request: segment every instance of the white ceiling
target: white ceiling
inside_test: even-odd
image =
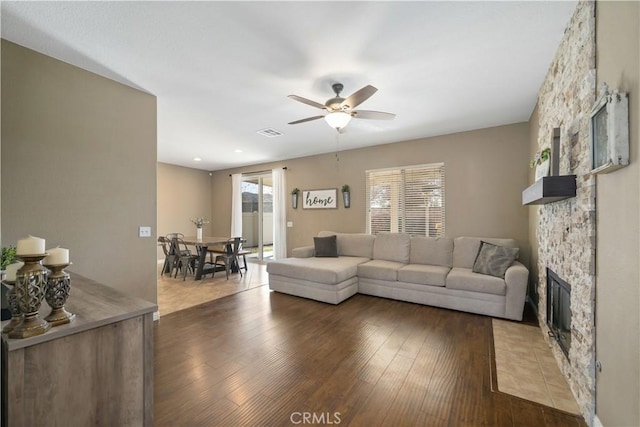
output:
[[[412,139],[525,121],[532,112],[540,86],[577,2],[573,1],[489,2],[18,2],[2,1],[1,35],[8,40],[158,96],[158,161],[208,170],[214,170]],[[292,126],[286,123],[323,112],[287,98],[291,93],[323,103],[333,95],[330,85],[335,82],[344,83],[344,97],[370,83],[380,90],[359,108],[396,113],[394,121],[353,120],[339,137],[322,119]],[[270,126],[285,135],[269,139],[255,132]]]

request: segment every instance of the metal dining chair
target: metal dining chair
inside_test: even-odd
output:
[[[196,253],[192,253],[192,252],[181,238],[176,238],[175,240],[177,251],[177,261],[178,259],[177,266],[175,276],[177,279],[178,271],[182,272],[183,278],[185,282],[188,271],[195,272],[199,259],[199,255],[196,249]]]
[[[176,254],[172,250],[172,244],[171,240],[163,236],[159,236],[158,241],[162,248],[165,258],[161,274],[161,277],[167,271],[170,277],[177,259]]]
[[[226,245],[225,244],[226,251],[225,253],[217,255],[214,262],[214,267],[218,267],[219,266],[224,267],[226,274],[227,281],[228,280],[231,269],[234,265],[238,268],[238,271],[242,278],[242,271],[240,268],[238,260],[238,254],[242,241],[242,237],[237,237],[228,239]],[[215,275],[215,268],[214,268],[212,277]]]

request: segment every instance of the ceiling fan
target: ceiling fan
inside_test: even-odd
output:
[[[329,99],[323,104],[295,95],[290,95],[287,97],[303,103],[326,111],[326,114],[306,118],[288,123],[292,125],[324,118],[331,127],[339,131],[345,127],[349,122],[351,118],[385,120],[389,120],[394,118],[395,114],[384,112],[365,110],[355,110],[355,108],[373,95],[378,89],[370,85],[367,85],[346,98],[339,97],[344,85],[339,83],[335,83],[331,86],[336,96]]]

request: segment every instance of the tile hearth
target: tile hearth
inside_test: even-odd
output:
[[[550,349],[544,340],[538,327],[507,321],[493,319],[493,331],[498,390],[502,392],[574,414],[580,414],[579,408],[566,380],[560,371]]]

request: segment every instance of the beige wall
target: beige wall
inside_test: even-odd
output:
[[[104,283],[130,295],[156,302],[156,243],[154,238],[138,238],[138,226],[150,226],[156,230],[156,101],[155,97],[6,41],[2,39],[2,216],[2,245],[15,244],[16,240],[29,234],[46,238],[48,248],[58,245],[69,248],[73,265],[70,270]]]
[[[162,163],[158,163],[157,172],[158,192],[157,196],[158,212],[157,225],[157,236],[162,236],[172,232],[179,232],[187,236],[194,236],[196,232],[195,225],[189,220],[199,217],[204,217],[208,220],[212,219],[211,211],[212,207],[211,179],[207,171],[195,169]],[[203,235],[210,235],[211,224],[203,226]],[[158,248],[158,260],[164,259],[162,251]]]
[[[640,426],[640,271],[639,267],[640,249],[640,169],[638,153],[640,149],[640,4],[636,2],[607,2],[596,3],[596,64],[598,85],[605,82],[613,89],[629,92],[630,142],[630,166],[611,173],[597,176],[597,269],[596,302],[596,357],[603,364],[602,372],[597,374],[596,393],[596,415],[605,426]]]
[[[213,234],[229,234],[230,223],[231,183],[230,173],[258,171],[286,166],[287,192],[296,187],[302,189],[340,188],[344,183],[351,186],[351,208],[345,209],[340,198],[339,208],[334,210],[314,210],[292,209],[288,200],[287,220],[293,222],[293,228],[288,229],[287,242],[289,254],[294,247],[312,244],[312,237],[322,230],[349,232],[365,232],[365,170],[440,162],[445,162],[446,198],[446,234],[450,236],[471,235],[476,236],[511,237],[520,241],[524,259],[528,258],[528,209],[521,205],[521,193],[528,183],[529,136],[527,123],[517,124],[340,152],[338,161],[334,153],[307,157],[237,169],[213,172],[213,215],[216,219]]]

